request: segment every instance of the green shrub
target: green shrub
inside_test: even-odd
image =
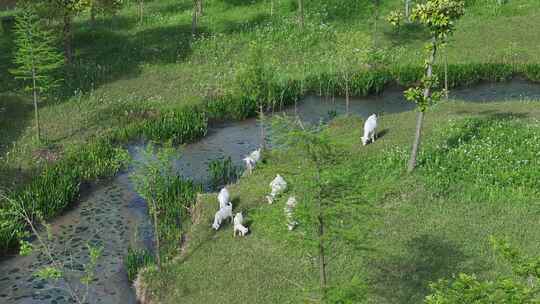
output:
[[[129,281],[132,282],[136,279],[139,270],[149,265],[154,264],[154,258],[152,254],[148,250],[142,249],[133,249],[129,247],[127,255],[124,261]]]

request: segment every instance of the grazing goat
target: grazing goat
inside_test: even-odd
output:
[[[223,188],[222,188],[218,195],[219,208],[221,209],[225,207],[230,200],[230,194],[227,188],[225,187]]]
[[[291,231],[298,225],[298,222],[294,220],[294,210],[297,204],[296,198],[294,196],[290,196],[284,208],[284,210],[287,221],[288,230]]]
[[[229,202],[227,205],[215,213],[214,221],[212,225],[212,229],[218,230],[220,227],[222,222],[228,218],[230,218],[232,223],[233,218],[232,211],[232,204]]]
[[[276,196],[277,196],[283,192],[287,189],[287,184],[285,180],[278,174],[277,174],[276,178],[270,183],[271,191],[270,195],[266,196],[267,199],[269,204],[272,204]]]
[[[246,166],[246,167],[248,174],[251,174],[256,165],[259,161],[261,157],[261,150],[260,148],[256,150],[250,153],[251,154],[243,159],[243,160]]]
[[[362,143],[364,146],[371,140],[372,143],[375,142],[376,134],[377,122],[377,118],[376,114],[372,114],[366,121],[364,125],[364,135],[361,137]]]
[[[243,226],[243,217],[242,213],[237,213],[234,218],[233,221],[234,226],[233,227],[233,234],[234,238],[236,236],[236,232],[238,231],[240,236],[244,236],[248,233],[249,229],[247,227]]]

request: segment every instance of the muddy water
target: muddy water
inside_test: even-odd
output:
[[[140,247],[151,247],[152,236],[150,223],[146,215],[147,211],[144,201],[135,194],[126,173],[122,173],[110,180],[102,183],[87,191],[73,209],[53,221],[52,228],[54,235],[53,241],[56,252],[64,252],[62,259],[76,272],[82,271],[82,265],[87,262],[87,243],[101,245],[105,249],[99,263],[95,281],[88,293],[88,303],[135,303],[134,294],[128,282],[123,263],[123,258],[130,244]],[[235,164],[240,165],[242,157],[259,145],[259,130],[256,120],[251,119],[240,122],[229,123],[212,127],[206,137],[195,143],[179,148],[179,157],[175,164],[185,177],[204,182],[208,177],[207,167],[210,161],[230,156]],[[62,287],[65,282],[52,283],[39,280],[31,274],[46,263],[43,256],[33,255],[26,257],[9,257],[0,261],[0,303],[70,303],[67,293]],[[485,84],[469,89],[454,90],[451,95],[457,99],[485,102],[499,100],[532,99],[540,101],[540,86],[518,81],[509,83],[497,84]],[[373,113],[395,113],[414,109],[413,105],[404,101],[402,92],[390,90],[380,96],[352,99],[350,107],[351,112],[364,118]],[[296,112],[304,121],[313,122],[327,119],[334,110],[338,115],[345,112],[345,102],[342,98],[328,99],[312,96],[308,96],[295,107],[288,108],[285,112]],[[135,158],[140,157],[135,144],[128,149]]]

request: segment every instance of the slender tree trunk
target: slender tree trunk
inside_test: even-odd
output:
[[[261,146],[262,150],[265,150],[266,148],[265,135],[265,123],[264,119],[265,119],[263,110],[263,106],[261,102],[259,112],[260,117],[261,135]]]
[[[410,0],[405,0],[405,17],[407,22],[409,21],[410,9]]]
[[[36,135],[36,137],[39,144],[41,142],[40,127],[39,119],[38,102],[37,90],[36,81],[36,75],[35,68],[33,62],[32,63],[32,70],[33,90],[33,99],[35,114]]]
[[[158,271],[161,271],[161,267],[160,248],[160,238],[158,228],[159,228],[158,221],[158,207],[155,201],[153,199],[152,202],[154,209],[153,215],[154,223],[154,230],[156,249],[156,255]]]
[[[300,28],[303,29],[304,27],[304,7],[303,0],[298,0],[298,9]]]
[[[139,22],[142,26],[144,15],[144,0],[139,0]]]
[[[192,19],[192,36],[194,36],[196,35],[198,18],[197,9],[197,4],[198,0],[194,0],[193,6]]]
[[[94,2],[92,5],[91,3],[90,16],[90,20],[92,28],[96,27],[95,26],[96,20],[96,8]]]
[[[374,35],[373,33],[374,39],[374,47],[377,48],[378,46],[378,28],[379,10],[379,0],[375,0],[375,11],[374,30]]]
[[[64,56],[64,60],[67,66],[73,62],[72,36],[72,17],[69,10],[70,9],[64,8],[63,25],[63,34]]]
[[[203,15],[203,0],[197,0],[197,11],[198,17],[202,17]]]
[[[274,13],[274,0],[269,0],[271,1],[270,14],[272,17]]]
[[[349,80],[348,75],[345,81],[345,85],[346,103],[346,113],[347,117],[349,115],[350,105],[350,101],[349,84]]]
[[[445,53],[444,73],[445,75],[445,95],[447,102],[449,98],[448,81],[448,53],[446,48],[444,49]]]
[[[408,173],[412,172],[416,168],[417,158],[418,152],[420,148],[421,137],[422,125],[423,127],[424,112],[420,111],[417,115],[417,121],[414,140],[412,148],[411,155],[408,166]],[[436,38],[432,38],[432,48],[429,61],[426,68],[426,76],[429,80],[433,75],[433,66],[435,59],[437,49],[437,45]],[[431,88],[428,84],[424,90],[424,98],[431,98]]]
[[[320,170],[321,169],[317,168],[317,177],[316,175],[317,183],[318,188],[319,186],[317,197],[319,213],[318,216],[318,222],[319,228],[318,226],[319,248],[319,265],[320,287],[322,292],[324,295],[326,288],[326,264],[325,260],[324,237],[324,226],[323,209],[321,193]]]

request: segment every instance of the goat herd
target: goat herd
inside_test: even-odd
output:
[[[223,222],[230,218],[233,228],[233,236],[239,235],[244,237],[250,231],[244,224],[243,214],[240,211],[233,216],[233,207],[230,198],[230,194],[227,187],[222,188],[217,197],[219,204],[219,209],[215,214],[212,228],[218,230]],[[371,114],[364,124],[364,132],[361,138],[362,144],[365,146],[369,141],[374,142],[376,137],[377,119],[377,114]],[[270,184],[271,192],[266,197],[269,204],[273,203],[276,197],[287,190],[287,183],[281,175],[277,174]],[[289,231],[293,230],[298,224],[294,217],[294,209],[297,204],[296,198],[292,195],[285,204],[284,211],[287,222],[287,226]],[[256,165],[261,159],[261,148],[254,151],[249,155],[243,159],[248,174],[251,174]]]

